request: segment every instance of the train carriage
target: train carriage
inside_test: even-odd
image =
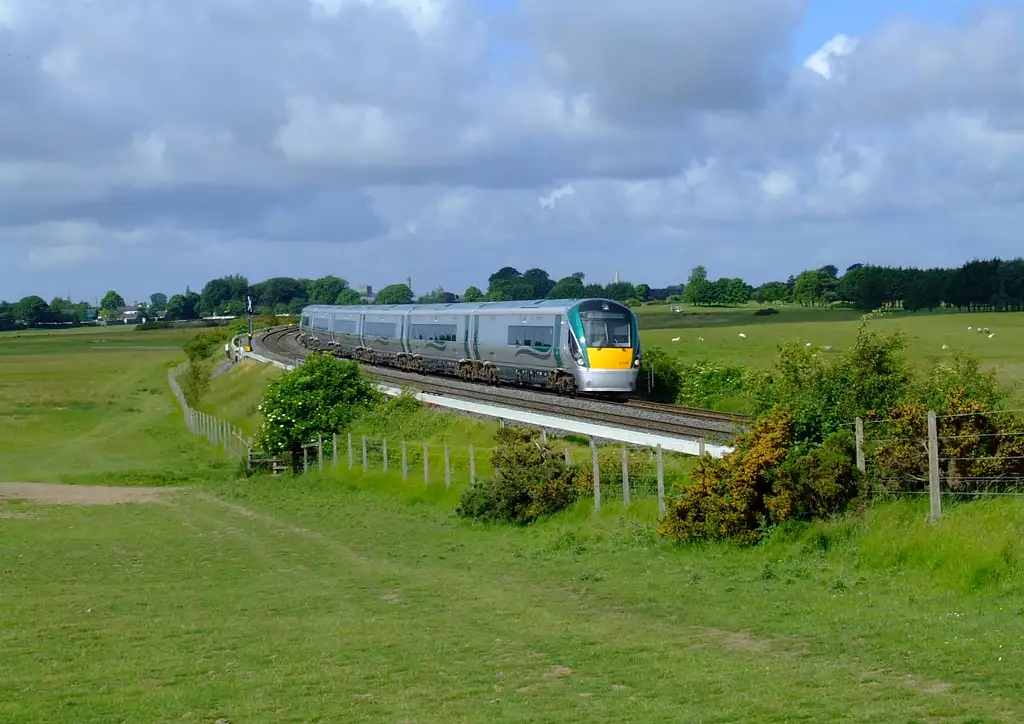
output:
[[[375,364],[384,364],[411,371],[451,375],[492,384],[507,383],[550,388],[560,392],[623,393],[633,392],[641,358],[636,317],[628,307],[608,299],[572,299],[418,305],[312,306],[303,309],[299,341],[310,349],[330,349],[336,354]]]

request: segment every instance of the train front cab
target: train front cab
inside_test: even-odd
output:
[[[580,392],[634,392],[640,362],[638,329],[635,316],[628,307],[610,300],[589,300],[581,303],[569,310],[570,329],[569,342],[570,351],[578,366],[577,383]]]

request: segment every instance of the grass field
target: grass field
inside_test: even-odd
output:
[[[855,339],[860,315],[852,311],[783,307],[778,315],[754,317],[756,306],[734,309],[699,310],[696,314],[674,314],[667,305],[638,309],[642,344],[650,346],[659,346],[688,363],[707,360],[765,368],[772,364],[778,343],[789,341],[813,344],[821,355],[836,354],[849,347]],[[983,368],[995,370],[1004,384],[1013,385],[1024,379],[1024,313],[924,313],[914,314],[901,312],[872,322],[880,331],[899,330],[906,336],[908,357],[923,367],[931,359],[941,359],[959,351],[976,356],[983,362]],[[983,327],[990,328],[995,335],[992,339],[975,331]],[[1024,403],[1024,389],[1018,389],[1015,396]]]
[[[810,534],[744,553],[721,548],[674,551],[654,541],[645,523],[611,510],[595,521],[581,508],[530,530],[479,527],[458,522],[415,486],[383,493],[368,480],[349,485],[308,480],[261,480],[165,497],[162,504],[46,506],[22,502],[0,504],[5,534],[0,556],[5,583],[0,592],[0,720],[20,722],[199,721],[264,722],[619,722],[623,721],[806,722],[1016,722],[1024,715],[1019,689],[1022,596],[1019,581],[989,581],[976,596],[946,586],[968,580],[936,578],[906,561],[915,549],[885,552],[882,541],[857,554],[870,537]],[[942,530],[923,526],[923,511],[892,508],[870,526],[879,532],[899,531],[927,559],[954,542],[958,515],[978,517],[982,508],[953,512]],[[1003,541],[1024,514],[1018,505],[989,515]]]
[[[947,506],[939,526],[926,524],[926,500],[878,506],[856,517],[777,532],[756,549],[737,550],[727,546],[668,547],[654,535],[656,508],[651,500],[636,500],[627,511],[609,499],[596,517],[586,502],[530,528],[486,527],[453,516],[459,488],[345,470],[296,478],[234,479],[234,467],[198,437],[188,436],[166,384],[166,370],[191,332],[116,333],[64,337],[0,336],[0,480],[183,485],[186,490],[158,495],[135,487],[47,489],[49,503],[0,488],[0,720],[23,723],[139,721],[254,722],[585,722],[658,721],[729,722],[1016,722],[1024,720],[1019,671],[1024,660],[1024,501],[1008,499]],[[366,420],[360,430],[452,442],[487,440],[489,426],[425,412]],[[251,366],[215,378],[204,403],[244,422],[270,373]]]
[[[166,365],[182,358],[181,345],[196,331],[135,333],[128,327],[104,329],[83,329],[44,333],[0,333],[0,476],[8,481],[89,482],[144,484],[176,483],[224,474],[228,467],[212,453],[180,434],[181,421],[177,406],[167,387]]]

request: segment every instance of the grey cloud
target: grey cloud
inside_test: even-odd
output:
[[[170,290],[222,272],[314,274],[306,260],[316,257],[345,277],[381,285],[411,273],[425,284],[463,288],[504,263],[532,266],[539,252],[554,274],[580,269],[610,277],[615,267],[656,284],[677,281],[699,260],[720,274],[785,275],[813,251],[836,262],[929,258],[952,264],[965,254],[1006,253],[1008,236],[994,220],[1018,226],[1024,182],[1024,125],[1020,111],[1024,70],[1019,10],[994,10],[952,30],[896,22],[862,38],[830,81],[804,68],[789,68],[783,56],[806,3],[800,0],[754,2],[521,0],[509,26],[487,26],[478,3],[468,0],[417,3],[400,0],[150,0],[144,3],[6,0],[20,20],[0,27],[0,40],[12,55],[0,54],[0,263],[33,262],[17,285],[64,284],[79,267]],[[166,271],[167,284],[154,269],[144,279],[125,270],[148,259]],[[571,183],[574,192],[544,206],[537,199]],[[506,60],[494,47],[511,39],[517,56]],[[978,231],[966,239],[968,216]]]
[[[525,0],[515,26],[523,40],[537,48],[543,68],[555,80],[581,92],[592,92],[610,116],[635,122],[644,118],[663,119],[677,115],[679,111],[746,110],[758,105],[768,90],[779,87],[784,79],[783,60],[791,35],[799,23],[807,4],[806,0],[725,0],[713,3],[702,0],[651,0],[631,3],[585,0]]]

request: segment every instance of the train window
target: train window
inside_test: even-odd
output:
[[[344,334],[356,334],[356,320],[343,319],[337,316],[333,318],[333,332]]]
[[[364,335],[371,336],[381,338],[381,339],[394,338],[396,330],[396,324],[387,322],[376,322],[366,321],[364,327]]]
[[[319,331],[329,331],[329,318],[325,316],[313,316],[313,328]]]
[[[593,348],[612,347],[626,348],[631,347],[631,317],[629,311],[588,311],[580,310],[580,316],[584,330],[586,345]]]
[[[451,324],[412,324],[410,332],[410,339],[414,340],[433,341],[456,341],[457,329],[457,325]]]
[[[554,327],[519,325],[508,327],[508,346],[515,346],[540,347],[549,347],[553,346],[554,334]]]

